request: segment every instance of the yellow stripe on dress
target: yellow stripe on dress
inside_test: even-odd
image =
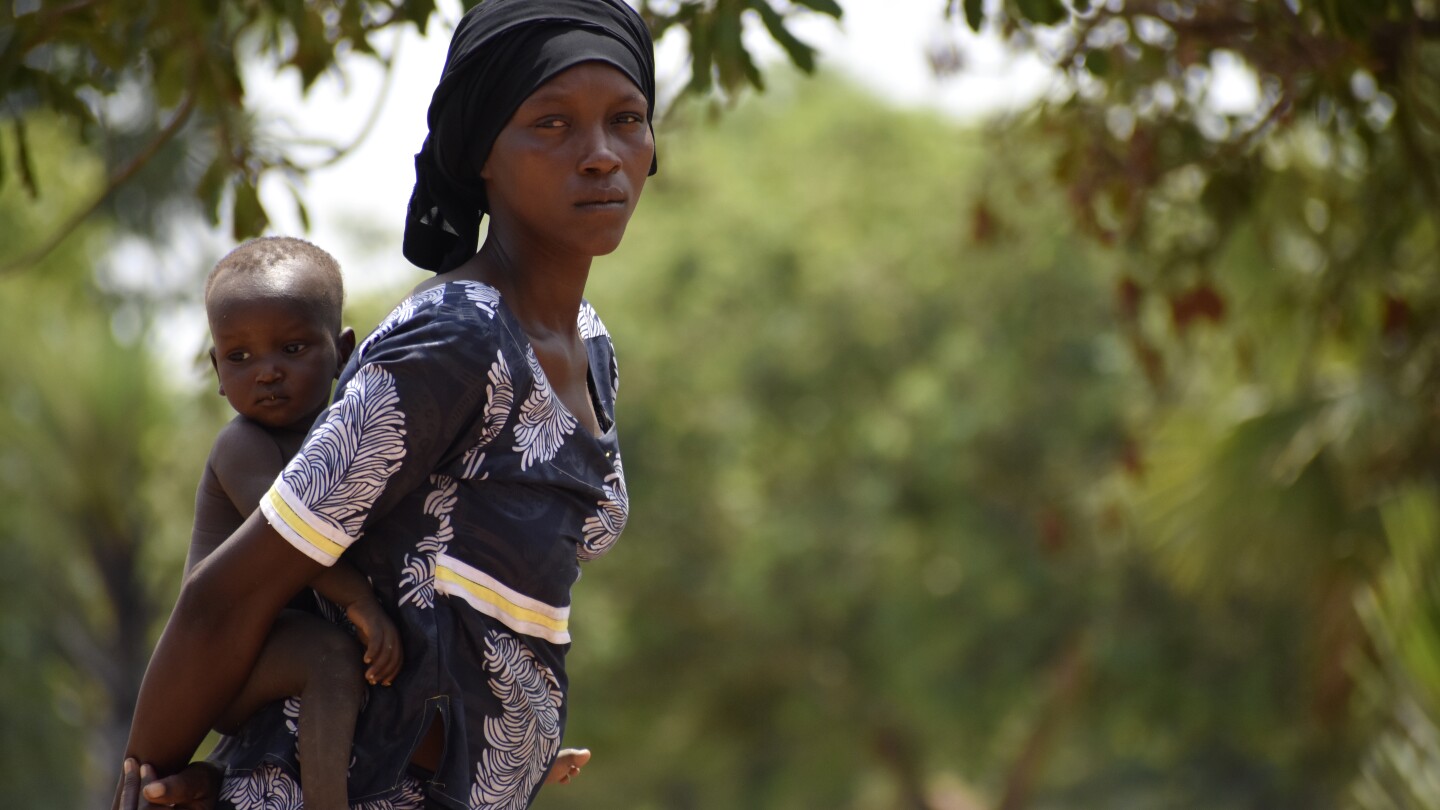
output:
[[[541,638],[559,644],[569,643],[568,622],[569,608],[554,607],[517,592],[484,573],[448,555],[441,554],[437,559],[436,574],[436,591],[462,599],[478,611],[499,621],[516,632]]]
[[[321,532],[310,525],[290,504],[281,491],[284,483],[278,479],[261,500],[260,507],[265,517],[282,537],[307,556],[325,566],[333,565],[346,548],[324,536]]]

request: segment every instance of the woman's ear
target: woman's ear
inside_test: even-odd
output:
[[[208,353],[211,363],[217,379],[220,383],[217,393],[222,396],[226,395],[224,389],[218,370],[218,361],[215,347],[211,347]]]
[[[337,357],[337,362],[334,375],[337,379],[348,361],[356,346],[356,337],[353,329],[345,326],[336,337]]]

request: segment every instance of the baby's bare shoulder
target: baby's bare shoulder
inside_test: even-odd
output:
[[[275,438],[266,427],[238,415],[218,433],[212,448],[207,466],[238,508],[244,513],[252,510],[263,492],[281,471],[287,460]]]

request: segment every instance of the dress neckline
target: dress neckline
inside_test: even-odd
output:
[[[496,302],[496,315],[504,314],[500,321],[515,343],[530,357],[535,358],[534,369],[539,375],[539,381],[546,386],[559,409],[576,422],[577,432],[585,435],[597,442],[608,443],[613,442],[616,425],[614,415],[607,412],[599,395],[593,359],[588,348],[589,339],[582,336],[581,342],[586,351],[586,391],[595,414],[596,422],[601,429],[599,434],[591,433],[565,403],[549,380],[534,351],[533,345],[500,291],[492,285],[475,279],[460,279],[444,282],[443,286],[456,285],[478,285],[492,291]],[[589,304],[583,296],[575,316],[578,324]]]

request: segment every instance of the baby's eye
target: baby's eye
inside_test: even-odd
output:
[[[284,352],[288,354],[296,354],[302,351],[306,348],[306,344],[302,343],[291,343],[293,344],[288,344],[283,347]]]
[[[236,363],[246,362],[251,356],[248,351],[237,350],[231,352],[226,355],[227,360]]]

